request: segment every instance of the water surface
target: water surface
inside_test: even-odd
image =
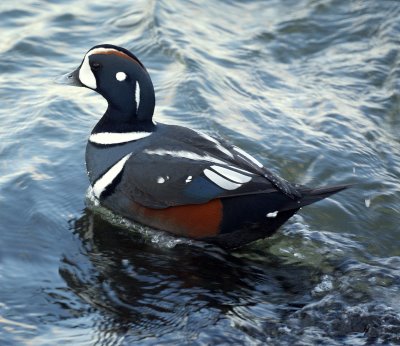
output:
[[[327,345],[400,344],[400,149],[400,54],[400,3],[396,1],[277,0],[219,1],[62,1],[6,0],[0,4],[0,345],[229,345],[238,344],[261,345]],[[76,68],[87,49],[102,42],[124,46],[137,55],[148,68],[156,89],[158,121],[183,125],[225,138],[256,156],[268,167],[288,180],[312,186],[356,182],[357,187],[302,210],[274,236],[230,253],[200,243],[182,240],[104,215],[104,211],[84,205],[88,182],[85,171],[84,152],[87,137],[107,105],[101,97],[87,89],[62,87],[52,83],[55,77]]]

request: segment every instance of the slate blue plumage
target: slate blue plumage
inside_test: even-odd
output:
[[[123,48],[111,45],[98,45],[89,50],[78,69],[67,76],[68,83],[93,89],[108,101],[108,108],[91,133],[86,150],[86,162],[89,178],[94,194],[104,206],[119,214],[145,224],[179,235],[201,239],[216,243],[225,248],[233,248],[272,234],[289,218],[303,206],[316,202],[346,188],[347,185],[313,189],[298,185],[294,185],[275,175],[249,154],[221,139],[216,139],[191,129],[179,126],[153,123],[155,100],[153,84],[147,71],[135,55]]]

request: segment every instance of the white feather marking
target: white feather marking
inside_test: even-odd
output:
[[[97,48],[88,52],[85,56],[81,66],[79,70],[79,79],[81,83],[92,89],[96,89],[97,87],[97,82],[95,77],[90,67],[89,61],[89,57],[94,54],[103,53],[111,51],[117,51],[114,49],[101,48]]]
[[[271,212],[266,215],[268,218],[274,218],[278,215],[278,211],[273,211],[275,212]]]
[[[229,190],[233,190],[238,188],[242,186],[242,184],[240,184],[234,183],[224,178],[218,174],[210,170],[206,169],[203,171],[207,178],[211,180],[214,183],[224,189]]]
[[[137,110],[139,109],[140,99],[140,87],[138,82],[136,80],[135,93],[135,100],[136,102]]]
[[[246,170],[239,168],[235,166],[229,165],[228,167],[233,169],[233,170],[245,173],[249,175],[254,175],[254,173],[252,173]]]
[[[255,158],[243,150],[237,147],[232,148],[241,155],[249,160],[258,166],[258,167],[263,168],[263,164],[261,163]]]
[[[85,56],[81,66],[79,70],[79,79],[81,83],[92,89],[96,89],[97,87],[97,82],[95,77],[90,67],[89,62],[89,58],[90,54],[89,53],[85,55]]]
[[[227,178],[237,183],[241,183],[241,184],[249,182],[252,178],[251,177],[223,167],[212,165],[211,168],[218,173]]]
[[[110,168],[102,177],[97,180],[93,186],[93,192],[96,197],[99,198],[101,194],[114,180],[124,167],[125,164],[132,154],[131,152],[130,154],[126,155]]]
[[[141,139],[150,136],[153,132],[143,132],[137,131],[139,132],[118,133],[106,132],[102,132],[90,135],[89,141],[93,143],[105,145],[115,144],[119,144],[132,141]]]
[[[166,180],[162,177],[158,177],[157,179],[157,183],[159,184],[163,184],[165,181]]]
[[[191,182],[192,180],[192,176],[188,176],[185,181],[187,183]]]
[[[182,150],[177,151],[161,149],[151,150],[147,149],[143,151],[143,153],[151,155],[156,155],[165,156],[169,155],[176,158],[183,158],[192,160],[197,161],[205,161],[220,164],[227,164],[223,161],[215,158],[208,155],[203,156],[196,153],[191,152]]]
[[[116,79],[121,82],[125,80],[127,77],[126,73],[122,72],[117,72],[116,75]]]
[[[201,132],[197,132],[199,135],[213,143],[214,143],[217,149],[225,154],[230,157],[233,158],[233,156],[231,152],[226,148],[221,145],[221,143],[214,138],[206,134]]]

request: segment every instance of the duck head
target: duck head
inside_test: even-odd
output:
[[[155,102],[154,88],[148,72],[138,58],[126,49],[116,46],[108,44],[101,44],[93,47],[86,53],[79,67],[74,71],[64,76],[63,80],[63,84],[84,87],[94,90],[105,98],[108,103],[108,109],[106,113],[111,113],[118,114],[122,117],[129,118],[141,122],[151,121],[154,112]]]

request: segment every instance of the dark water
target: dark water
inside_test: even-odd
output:
[[[361,345],[400,344],[400,79],[400,2],[387,0],[217,1],[63,1],[3,0],[0,9],[0,345],[238,345]],[[105,102],[91,91],[53,85],[54,78],[76,66],[90,46],[108,42],[130,48],[147,66],[155,84],[157,100],[157,120],[185,125],[228,139],[255,155],[258,159],[288,180],[311,185],[359,182],[355,188],[303,210],[273,237],[229,254],[209,246],[170,237],[110,216],[110,224],[84,206],[88,184],[84,163],[84,149],[89,132],[105,109]]]

